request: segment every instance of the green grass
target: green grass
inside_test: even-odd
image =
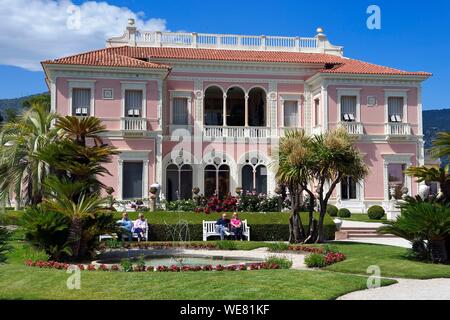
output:
[[[344,275],[326,271],[272,270],[221,272],[152,273],[96,272],[82,271],[81,276],[81,290],[69,290],[66,285],[69,274],[62,270],[42,269],[24,266],[23,262],[30,248],[27,244],[16,240],[13,244],[15,249],[9,256],[9,263],[0,266],[0,299],[192,299],[233,300],[248,299],[252,300],[279,299],[283,300],[288,299],[298,300],[305,299],[332,299],[353,291],[365,289],[367,278],[353,275]],[[381,285],[388,285],[396,282],[391,280],[383,280]]]
[[[347,256],[346,260],[342,262],[334,264],[325,268],[325,270],[356,274],[362,274],[367,275],[367,268],[372,265],[376,265],[380,267],[382,277],[393,277],[421,279],[442,278],[450,278],[450,265],[435,264],[410,260],[406,258],[407,249],[398,247],[370,244],[348,243],[333,243],[333,247],[342,252]]]
[[[386,214],[382,219],[378,220],[374,220],[369,218],[367,214],[360,214],[352,213],[351,217],[347,218],[341,218],[339,219],[351,221],[366,222],[378,223],[382,223],[386,221]]]

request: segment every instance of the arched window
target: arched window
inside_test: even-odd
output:
[[[258,194],[260,193],[267,194],[267,167],[261,163],[263,162],[254,156],[251,160],[246,160],[246,164],[242,168],[242,187],[245,192],[251,191],[255,190]]]
[[[221,165],[207,165],[205,168],[205,172],[204,177],[205,181],[205,196],[209,197],[217,193],[221,198],[225,196],[229,193],[230,185],[230,170],[229,165],[223,164]]]
[[[214,126],[223,126],[223,93],[222,89],[216,86],[213,86],[208,88],[205,92],[204,103],[204,124]]]
[[[248,101],[248,122],[249,126],[253,126],[266,127],[266,94],[264,90],[260,88],[254,88],[249,92]]]
[[[226,122],[227,126],[245,126],[245,93],[241,88],[237,87],[232,87],[227,91],[226,104],[226,110],[227,114]]]
[[[174,164],[170,164],[166,169],[167,191],[167,200],[171,201],[183,199],[184,200],[192,198],[193,172],[191,165],[186,164],[179,166]]]

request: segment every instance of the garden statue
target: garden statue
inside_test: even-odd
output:
[[[154,212],[156,210],[157,194],[159,191],[158,187],[156,187],[160,185],[154,184],[150,187],[150,212]]]
[[[196,206],[200,206],[200,202],[201,198],[199,194],[200,190],[200,188],[196,187],[195,186],[192,190],[193,195],[193,199],[196,205]]]
[[[402,195],[402,200],[406,200],[408,196],[409,189],[405,186],[404,185],[401,189]]]
[[[156,188],[156,193],[155,191],[156,199],[157,204],[159,204],[160,198],[159,200],[160,196],[161,186],[158,182],[156,182],[149,187],[151,188]]]
[[[107,187],[106,189],[105,187],[105,190],[108,196],[107,196],[109,204],[109,208],[113,208],[114,202],[114,198],[112,194],[113,194],[115,190],[111,187]]]
[[[430,194],[430,186],[429,186],[425,184],[421,184],[419,187],[419,191],[418,193],[421,199],[424,200],[428,198]]]

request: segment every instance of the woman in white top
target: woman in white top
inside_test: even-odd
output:
[[[144,238],[147,232],[148,228],[148,224],[143,213],[140,213],[138,219],[134,221],[133,230],[133,232],[137,234],[138,236],[138,241],[141,241],[142,239],[149,240]]]

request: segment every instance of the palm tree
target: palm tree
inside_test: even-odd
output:
[[[349,135],[345,129],[340,128],[314,137],[306,137],[303,131],[289,133],[280,140],[278,167],[276,176],[279,183],[287,184],[293,196],[293,212],[292,219],[295,223],[297,218],[298,206],[302,191],[308,192],[309,198],[309,217],[310,221],[307,242],[324,242],[324,229],[323,224],[329,199],[338,184],[346,177],[351,177],[358,181],[364,178],[368,173],[368,169],[358,150],[354,145],[355,139]],[[292,226],[294,242],[302,239],[301,220],[297,231],[294,223]],[[319,203],[319,219],[316,225],[313,217],[313,209],[316,198]],[[310,188],[315,185],[315,190]],[[312,190],[316,191],[316,195]]]
[[[407,175],[415,177],[419,183],[424,182],[430,182],[428,181],[437,182],[439,186],[442,193],[442,201],[446,202],[450,202],[450,180],[449,165],[447,165],[442,168],[431,168],[423,166],[420,167],[412,166],[405,170],[405,172]]]
[[[305,241],[307,237],[311,235],[313,224],[314,196],[308,187],[308,181],[312,180],[311,171],[312,166],[310,150],[311,138],[307,136],[303,130],[294,130],[286,132],[285,136],[280,139],[278,154],[278,160],[274,163],[277,167],[276,178],[278,183],[287,186],[289,190],[291,198],[291,207],[292,213],[289,220],[290,232],[289,241],[292,243],[297,243]],[[309,227],[307,232],[305,232],[299,213],[303,191],[305,191],[310,195],[309,212]]]
[[[368,173],[368,167],[364,162],[359,151],[354,145],[356,138],[350,136],[344,127],[329,131],[322,135],[316,135],[313,139],[311,147],[315,165],[313,168],[313,173],[314,179],[317,185],[317,196],[319,204],[319,219],[317,228],[318,232],[316,242],[324,242],[324,230],[323,225],[328,202],[336,187],[344,178],[351,177],[356,181],[362,180]],[[328,190],[324,189],[328,184]]]
[[[114,146],[104,144],[99,134],[105,131],[105,127],[102,125],[100,120],[94,117],[86,117],[82,118],[69,116],[58,118],[55,125],[60,138],[56,143],[49,145],[39,153],[39,157],[49,165],[57,176],[68,178],[72,183],[79,182],[85,183],[85,189],[89,189],[90,192],[97,192],[101,188],[107,187],[99,180],[100,177],[111,174],[102,164],[112,162],[111,156],[119,153]],[[83,190],[78,190],[81,192],[73,196],[73,201],[78,201],[76,199]],[[95,143],[92,145],[88,145],[90,138]]]
[[[83,221],[88,218],[95,218],[98,214],[110,212],[106,207],[108,199],[99,197],[97,193],[91,194],[85,191],[80,193],[79,190],[84,188],[81,182],[73,184],[66,180],[60,180],[55,177],[50,177],[46,182],[46,188],[48,197],[44,199],[43,204],[47,210],[59,213],[70,219],[69,235],[67,241],[71,249],[72,258],[76,259],[85,256],[83,241],[83,234],[84,230]],[[75,203],[73,200],[74,195],[77,195],[77,200]]]
[[[402,214],[394,221],[388,221],[385,226],[380,227],[378,232],[388,234],[393,234],[406,239],[413,243],[413,248],[419,255],[424,247],[427,251],[433,262],[445,262],[450,259],[446,250],[446,240],[450,232],[450,207],[442,204],[424,201],[419,198],[418,200],[413,199],[409,199],[407,203],[401,206],[402,210]]]
[[[52,122],[57,118],[56,114],[49,112],[48,107],[42,103],[33,103],[30,108],[14,121],[5,124],[0,134],[0,198],[5,199],[11,191],[15,191],[17,199],[24,198],[27,203],[38,203],[42,200],[43,186],[43,182],[48,174],[49,169],[45,162],[40,159],[38,155],[40,151],[52,143],[56,137],[56,130],[52,129]],[[16,206],[20,203],[17,200]]]

